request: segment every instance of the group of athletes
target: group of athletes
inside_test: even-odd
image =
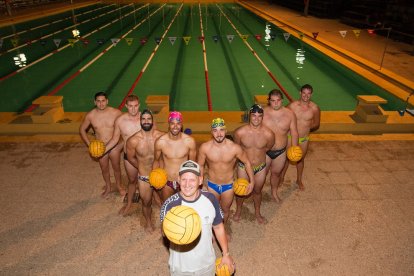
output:
[[[249,190],[252,194],[257,222],[262,224],[266,222],[260,211],[262,191],[268,171],[270,171],[270,181],[272,197],[277,203],[281,200],[278,193],[279,187],[283,182],[289,163],[286,157],[286,149],[291,146],[300,146],[304,156],[297,164],[297,184],[302,191],[304,187],[302,179],[305,158],[309,141],[309,133],[319,127],[320,117],[320,109],[311,99],[313,89],[311,85],[307,84],[300,88],[299,100],[291,102],[287,107],[283,106],[283,93],[276,88],[268,93],[268,106],[263,108],[256,103],[249,109],[249,123],[236,129],[231,137],[227,132],[225,121],[219,117],[213,120],[211,126],[212,139],[200,146],[197,152],[195,139],[183,132],[183,117],[180,112],[174,111],[170,113],[168,119],[169,127],[167,133],[157,130],[152,112],[147,109],[139,112],[140,102],[136,95],[129,95],[126,100],[127,113],[123,113],[118,109],[108,106],[108,96],[103,92],[95,93],[95,108],[87,113],[80,127],[80,134],[85,143],[89,146],[90,141],[87,134],[88,129],[92,126],[97,139],[102,140],[106,145],[106,150],[103,156],[98,159],[105,183],[105,189],[101,196],[106,197],[112,192],[109,167],[111,162],[117,188],[121,196],[128,196],[127,204],[119,211],[124,215],[128,214],[131,208],[136,190],[138,189],[143,208],[143,214],[146,221],[145,229],[150,230],[154,229],[150,216],[154,189],[149,184],[149,174],[153,169],[161,167],[167,171],[168,181],[165,187],[158,191],[154,198],[162,203],[170,196],[179,190],[178,175],[179,167],[185,160],[194,160],[200,164],[203,176],[205,165],[207,165],[205,187],[216,196],[224,213],[224,221],[228,220],[234,196],[232,186],[235,178],[245,178],[250,181]],[[128,180],[127,191],[122,187],[120,161],[122,153]],[[236,211],[232,218],[236,221],[240,220],[244,197],[236,197]]]
[[[183,132],[183,115],[178,111],[169,112],[167,133],[158,130],[151,110],[145,109],[139,112],[140,102],[136,95],[129,95],[126,100],[127,113],[123,113],[118,109],[108,106],[108,97],[103,91],[95,94],[95,108],[87,113],[80,127],[80,135],[88,147],[90,143],[87,133],[90,127],[94,128],[95,138],[104,142],[106,146],[105,154],[98,159],[105,182],[105,186],[102,196],[107,198],[112,191],[109,168],[111,163],[114,173],[117,188],[121,196],[127,198],[126,203],[119,212],[123,215],[129,215],[137,190],[141,200],[146,232],[153,232],[155,228],[151,216],[153,198],[161,207],[161,219],[171,203],[181,198],[185,200],[196,199],[193,194],[189,197],[189,191],[194,191],[198,197],[204,193],[198,185],[191,186],[187,176],[192,173],[207,191],[214,196],[210,201],[218,206],[222,226],[226,223],[230,216],[230,208],[234,200],[233,183],[236,178],[245,178],[249,181],[248,192],[253,198],[256,219],[259,224],[267,223],[266,219],[261,213],[262,190],[269,170],[272,198],[277,202],[281,201],[278,191],[289,164],[285,151],[291,146],[300,146],[303,153],[302,159],[296,163],[297,171],[297,184],[300,190],[304,190],[303,177],[304,161],[308,148],[310,132],[318,128],[320,121],[320,109],[311,99],[313,89],[311,85],[307,84],[301,87],[299,99],[283,107],[283,93],[277,89],[271,90],[268,95],[268,104],[265,108],[255,103],[249,110],[249,122],[235,130],[232,136],[228,135],[225,121],[221,118],[215,118],[211,124],[212,139],[200,145],[197,152],[196,142],[193,137]],[[149,183],[150,172],[157,168],[162,168],[166,171],[168,178],[167,184],[160,190],[153,189]],[[128,180],[127,191],[122,187],[120,161],[122,152]],[[235,222],[240,220],[244,197],[236,197],[236,210],[232,217]],[[231,258],[223,253],[223,263],[234,266]],[[227,238],[223,238],[218,244],[228,252]],[[216,229],[213,223],[213,229],[221,238],[225,226]],[[198,168],[197,170],[185,169],[185,165]],[[185,163],[190,160],[193,164]]]

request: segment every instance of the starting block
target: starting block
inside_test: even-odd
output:
[[[35,105],[39,105],[34,110],[31,116],[33,123],[44,124],[55,123],[60,120],[64,118],[63,100],[63,96],[41,96],[31,103]]]
[[[378,105],[387,103],[387,100],[375,95],[357,95],[358,103],[355,110],[354,116],[359,118],[362,122],[367,123],[386,123],[388,116],[384,114],[384,110]]]

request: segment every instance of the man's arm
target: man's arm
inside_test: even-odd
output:
[[[292,116],[291,120],[290,127],[291,142],[292,146],[298,146],[298,142],[299,136],[297,128],[297,119],[295,114],[292,110],[291,112],[291,116]]]
[[[236,146],[240,149],[237,149],[237,153],[236,157],[243,163],[244,163],[246,172],[248,174],[249,178],[248,193],[249,193],[252,191],[255,184],[254,181],[254,173],[250,162],[245,151],[241,148],[242,147],[238,145]]]
[[[113,135],[111,139],[110,139],[106,145],[106,149],[104,153],[105,154],[118,144],[120,136],[121,136],[120,125],[121,117],[118,117],[115,122]]]
[[[154,148],[154,154],[153,169],[159,168],[161,166],[160,161],[162,153],[162,149],[161,145],[162,143],[161,138],[162,136],[155,141]]]
[[[320,114],[321,112],[319,107],[317,105],[313,110],[314,114],[312,122],[312,126],[310,130],[310,131],[314,131],[318,129],[320,125]]]
[[[197,163],[199,164],[200,168],[200,175],[203,176],[204,174],[204,169],[206,157],[206,155],[204,151],[205,146],[202,144],[199,149]]]
[[[87,128],[91,125],[91,122],[89,117],[89,113],[87,113],[80,126],[79,131],[81,137],[85,144],[89,147],[90,142],[86,132]]]
[[[241,143],[240,127],[238,128],[234,131],[233,138],[233,140],[235,143],[240,145]]]
[[[229,268],[230,271],[234,271],[234,262],[231,256],[230,255],[228,244],[227,236],[225,230],[224,224],[222,223],[221,223],[212,227],[215,234],[216,238],[219,243],[222,250],[222,255],[223,253],[221,264],[226,264]]]
[[[267,140],[266,148],[266,152],[267,150],[271,150],[275,143],[275,136],[273,132],[272,132],[269,128],[267,132],[269,137]]]
[[[138,166],[138,160],[136,156],[136,147],[138,140],[137,138],[133,136],[129,138],[126,143],[126,151],[128,160],[135,168],[139,169]]]
[[[196,143],[194,139],[195,138],[189,137],[190,138],[189,149],[189,160],[191,160],[196,161],[196,157],[197,153],[196,148]]]

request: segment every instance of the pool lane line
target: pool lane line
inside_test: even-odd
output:
[[[204,63],[205,78],[206,86],[207,99],[208,107],[208,111],[212,111],[212,103],[210,89],[210,85],[208,75],[208,67],[206,53],[205,39],[204,35],[203,24],[201,8],[201,5],[199,1],[198,7],[199,5],[200,24],[200,29],[202,40],[203,57]]]
[[[256,58],[264,68],[268,74],[276,84],[282,91],[290,102],[294,100],[275,77],[265,64],[257,54],[247,41],[247,39],[245,40],[242,39],[244,43],[249,49]],[[229,23],[239,36],[241,39],[242,35],[236,27],[224,12],[218,4],[216,4],[216,5],[225,18],[227,19]]]
[[[13,48],[11,48],[3,52],[3,54],[6,54],[19,49],[30,45],[39,41],[47,38],[60,33],[76,27],[80,25],[84,24],[88,22],[99,18],[129,6],[133,5],[134,4],[129,4],[129,5],[110,11],[104,13],[94,17],[88,19],[79,23],[74,24],[46,35],[36,39],[30,40],[30,42],[27,42]],[[62,39],[63,41],[66,39]]]
[[[128,92],[125,96],[121,103],[118,107],[118,109],[122,110],[122,109],[125,105],[127,97],[131,95],[142,76],[146,70],[149,64],[152,60],[156,53],[158,49],[164,40],[165,37],[181,10],[184,4],[182,2],[181,5],[172,19],[172,20],[164,32],[160,39],[160,41],[155,47],[147,61],[134,81],[131,87]]]
[[[112,42],[111,44],[85,65],[76,72],[71,76],[65,80],[60,84],[53,90],[46,95],[51,96],[55,94],[60,90],[68,83],[78,75],[84,71],[115,46]],[[133,31],[144,23],[151,17],[161,9],[165,4],[164,4],[154,11],[148,16],[147,16],[141,21],[128,31],[120,37],[121,40],[125,38]],[[134,12],[144,8],[150,4],[145,4],[147,5],[142,6],[136,10],[134,10]]]
[[[69,43],[65,45],[38,59],[28,65],[17,70],[9,74],[2,77],[0,77],[0,82],[9,78],[15,75],[16,74],[21,72],[46,59],[55,54],[62,51],[71,45]],[[127,16],[128,16],[132,13],[146,6],[141,6],[141,7],[126,14],[119,18],[117,18],[106,24],[81,37],[81,39],[83,39],[103,29]],[[76,39],[76,40],[73,44],[77,43],[80,39]],[[145,4],[148,5],[150,4]]]
[[[55,89],[54,89],[46,95],[48,96],[52,96],[54,95],[75,78],[81,73],[84,71],[91,65],[95,62],[112,48],[114,45],[112,42],[110,45],[101,52],[98,55],[77,71],[58,85]],[[140,22],[128,31],[128,32],[121,36],[121,39],[125,38],[126,36],[134,30],[141,25],[157,12],[164,6],[160,6],[158,9],[153,12],[148,16],[147,16]],[[32,104],[24,111],[26,112],[30,112],[34,110],[37,106],[37,105]],[[142,6],[123,16],[127,16],[131,13],[137,11],[144,8],[149,5],[148,3],[143,6]]]
[[[8,35],[4,36],[3,39],[6,39],[17,35],[17,36],[28,32],[31,31],[32,31],[61,22],[72,19],[72,16],[69,16],[64,18],[55,20],[56,21],[49,22],[45,24],[39,25],[32,28],[25,29],[21,31]],[[108,5],[91,10],[75,15],[76,16],[82,16],[87,14],[93,12],[109,7],[116,4],[112,4]],[[7,27],[6,25],[4,28]],[[69,11],[64,11],[67,12]]]

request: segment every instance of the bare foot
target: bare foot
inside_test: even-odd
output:
[[[280,203],[282,200],[279,196],[277,192],[277,190],[273,190],[275,191],[272,191],[272,197],[275,202]]]
[[[123,214],[125,209],[126,209],[126,205],[124,205],[118,212],[119,215]]]
[[[155,230],[155,228],[153,224],[151,223],[146,223],[146,226],[145,224],[144,229],[147,233],[152,234]]]
[[[256,214],[256,219],[259,225],[260,224],[267,224],[267,222],[268,222],[266,218],[259,214]]]
[[[241,215],[240,212],[235,211],[237,212],[234,214],[233,213],[232,220],[236,222],[240,222]]]
[[[303,191],[304,189],[305,191],[305,187],[301,181],[298,181],[297,183],[299,187],[299,189]]]
[[[121,197],[124,197],[126,194],[127,193],[125,189],[121,187],[118,187],[118,190]]]
[[[112,188],[104,188],[106,189],[102,192],[101,197],[107,199],[109,198],[109,194],[112,192],[111,189]]]
[[[119,211],[119,214],[125,217],[130,215],[132,214],[131,205],[127,206],[129,205],[127,205],[123,206]]]

